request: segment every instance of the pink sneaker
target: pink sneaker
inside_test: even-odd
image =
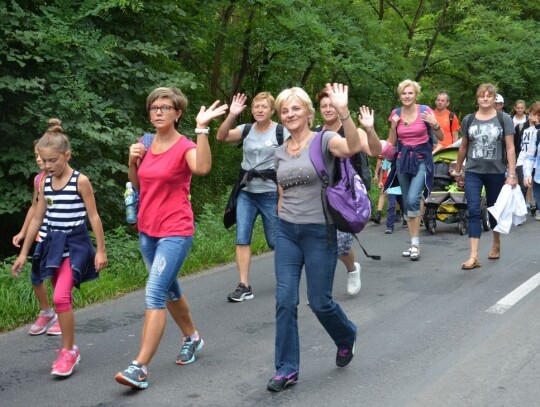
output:
[[[62,334],[58,319],[56,319],[49,327],[46,331],[47,336],[48,335],[52,335],[57,336]]]
[[[38,313],[38,317],[28,331],[30,335],[39,335],[45,333],[49,327],[57,321],[57,315],[55,314],[49,317],[42,312]]]
[[[57,360],[53,362],[52,367],[51,375],[62,376],[70,376],[72,373],[74,368],[79,364],[80,358],[79,350],[75,348],[75,352],[74,354],[70,351],[63,349],[60,351],[60,355]]]

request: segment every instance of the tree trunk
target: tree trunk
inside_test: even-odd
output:
[[[214,57],[214,62],[211,75],[210,82],[210,92],[213,98],[217,98],[218,89],[219,83],[221,76],[221,66],[222,54],[224,49],[226,37],[225,33],[231,17],[234,10],[236,6],[237,0],[231,0],[229,6],[227,7],[222,15],[221,22],[221,27],[220,32],[216,40],[216,43]]]

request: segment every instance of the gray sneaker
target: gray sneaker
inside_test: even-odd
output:
[[[189,364],[195,361],[195,354],[203,347],[204,343],[203,339],[199,337],[199,340],[193,341],[191,337],[184,338],[184,340],[182,348],[179,355],[177,357],[176,363],[182,365]]]
[[[245,284],[241,283],[240,282],[234,292],[228,295],[227,299],[231,302],[241,302],[245,300],[254,298],[254,296],[250,286],[246,286]]]
[[[121,372],[119,372],[115,375],[115,379],[118,383],[135,388],[140,389],[146,389],[148,386],[147,373],[141,364],[135,361],[134,360],[128,368]]]

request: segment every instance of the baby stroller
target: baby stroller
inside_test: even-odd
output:
[[[440,150],[433,155],[434,165],[434,181],[433,188],[425,201],[425,210],[423,216],[424,225],[431,234],[435,234],[437,227],[437,220],[449,224],[457,222],[459,234],[463,235],[467,233],[468,221],[467,203],[465,198],[464,187],[464,181],[462,177],[453,177],[450,175],[457,159],[459,147],[451,147]],[[485,192],[483,192],[481,202],[481,214],[482,224],[484,231],[490,230],[489,217],[485,196]]]

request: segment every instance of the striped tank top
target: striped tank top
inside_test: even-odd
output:
[[[44,189],[44,194],[47,206],[47,222],[49,230],[56,230],[68,233],[75,227],[85,223],[86,215],[86,209],[83,200],[78,191],[78,178],[80,174],[78,171],[74,171],[66,185],[60,189],[56,190],[52,189],[52,177],[48,175],[45,180]]]

